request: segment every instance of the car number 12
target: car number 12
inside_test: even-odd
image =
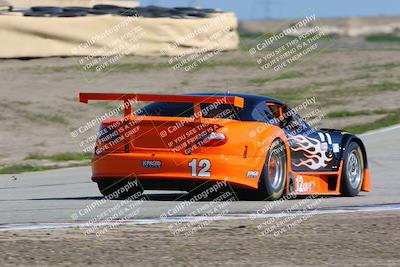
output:
[[[207,159],[201,159],[197,165],[197,161],[198,160],[194,159],[187,165],[191,168],[191,174],[192,176],[203,177],[211,177],[210,168],[211,168],[211,164],[209,160]],[[200,170],[197,174],[197,167],[201,169]]]

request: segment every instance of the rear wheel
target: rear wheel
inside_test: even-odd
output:
[[[361,148],[356,142],[351,142],[345,150],[345,154],[343,160],[343,166],[341,180],[341,194],[344,196],[355,196],[359,194],[362,185],[364,172],[364,161]]]
[[[287,172],[286,159],[286,150],[283,142],[279,140],[275,140],[272,144],[268,152],[262,173],[259,182],[258,194],[262,199],[269,200],[277,200],[283,195],[286,183]]]
[[[104,197],[109,197],[107,198],[111,200],[114,199],[126,199],[132,197],[133,195],[135,200],[136,199],[143,193],[143,189],[140,186],[135,180],[131,180],[123,179],[123,180],[101,181],[97,182],[99,190]]]

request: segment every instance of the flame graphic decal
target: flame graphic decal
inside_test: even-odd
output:
[[[294,151],[304,151],[304,156],[308,159],[304,160],[300,159],[300,163],[293,163],[293,165],[297,167],[304,166],[314,170],[327,166],[327,163],[333,159],[332,157],[327,157],[326,152],[321,150],[321,142],[317,139],[300,135],[296,135],[289,138],[289,140],[293,140],[295,142],[296,146],[291,149]]]

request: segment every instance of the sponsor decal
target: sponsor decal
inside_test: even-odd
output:
[[[313,192],[315,188],[315,183],[314,181],[308,182],[304,182],[303,180],[303,176],[301,175],[297,175],[296,178],[295,188],[295,192],[300,193]]]
[[[333,145],[332,143],[332,148],[334,153],[338,153],[339,151],[339,144],[338,143],[334,143]]]
[[[142,160],[142,167],[145,168],[161,168],[162,163],[160,162],[162,161],[154,160]]]
[[[249,170],[248,172],[247,170],[247,174],[246,177],[249,178],[258,178],[259,174],[259,171],[257,171]]]

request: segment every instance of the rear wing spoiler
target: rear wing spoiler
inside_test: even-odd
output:
[[[235,96],[202,96],[180,95],[173,95],[151,94],[132,94],[110,93],[79,93],[79,101],[83,103],[88,103],[89,100],[97,100],[120,101],[124,101],[124,116],[129,116],[132,112],[131,102],[164,102],[187,103],[193,103],[194,110],[195,118],[201,119],[202,115],[200,104],[202,103],[213,104],[211,103],[224,104],[229,104],[240,108],[244,108],[244,98]]]

